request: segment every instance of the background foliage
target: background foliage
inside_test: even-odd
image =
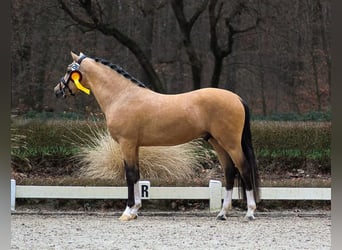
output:
[[[331,0],[291,0],[287,1],[275,0],[201,0],[197,1],[181,0],[131,0],[123,1],[91,0],[36,0],[28,1],[12,0],[12,44],[11,48],[12,60],[11,66],[12,80],[12,117],[19,116],[25,119],[14,119],[11,126],[12,140],[12,158],[13,170],[30,175],[72,175],[76,169],[73,157],[78,150],[77,144],[90,130],[87,118],[95,116],[100,126],[104,126],[102,114],[93,96],[80,95],[66,100],[55,100],[53,89],[71,61],[69,51],[83,52],[90,56],[102,57],[120,65],[157,92],[178,93],[209,86],[233,90],[249,103],[253,119],[252,134],[260,169],[266,177],[270,173],[284,174],[290,172],[330,174],[331,110],[330,102],[331,84],[331,58],[330,54],[331,32]],[[211,168],[204,163],[204,168]],[[321,121],[316,123],[307,121]]]
[[[241,95],[249,104],[253,114],[265,116],[277,114],[299,113],[330,110],[331,65],[330,51],[331,33],[331,0],[288,0],[236,0],[232,1],[212,0],[191,1],[185,0],[137,0],[117,1],[95,0],[36,0],[28,1],[12,0],[12,48],[12,114],[21,114],[30,111],[77,111],[85,113],[100,111],[93,97],[83,96],[67,100],[55,100],[52,89],[65,72],[67,65],[71,63],[70,50],[81,51],[91,56],[102,57],[120,65],[133,75],[145,82],[151,88],[161,92],[174,93],[189,91],[195,88],[211,86],[229,89]]]
[[[74,120],[57,120],[17,119],[12,124],[12,172],[17,175],[17,182],[23,181],[20,176],[27,180],[37,177],[49,184],[49,178],[64,177],[73,179],[73,183],[77,182],[80,167],[73,157],[79,153],[82,145],[93,144],[91,137],[98,137],[97,131],[105,129],[103,121],[94,122]],[[299,175],[296,177],[330,176],[331,171],[330,164],[331,122],[276,122],[254,121],[252,125],[253,142],[262,179],[266,179],[276,176],[286,179],[290,175]],[[208,144],[206,153],[198,152],[201,156],[203,170],[214,170],[222,175],[222,170],[218,169],[218,161]],[[167,161],[168,157],[163,156],[163,160]],[[203,155],[209,157],[204,159]],[[102,154],[100,149],[98,154]],[[105,146],[103,154],[105,155]],[[202,146],[199,150],[203,150]]]

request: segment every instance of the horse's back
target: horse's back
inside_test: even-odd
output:
[[[244,117],[244,110],[242,102],[240,97],[236,94],[228,90],[221,89],[215,88],[204,88],[193,92],[198,96],[195,99],[197,104],[209,115],[211,116],[215,114],[220,115],[224,115],[220,117],[223,119],[227,116],[233,115],[236,118],[240,117]]]
[[[197,92],[202,95],[206,97],[204,98],[214,98],[214,99],[219,98],[221,99],[222,97],[225,102],[229,101],[228,102],[233,100],[234,101],[239,101],[240,99],[240,97],[235,93],[231,91],[225,89],[213,88],[204,88],[197,90],[193,91],[193,92]],[[190,91],[189,93],[191,93]]]
[[[210,124],[217,121],[225,123],[233,119],[237,122],[244,122],[244,108],[240,97],[236,94],[228,90],[216,88],[204,88],[181,94],[171,95],[164,95],[165,99],[165,106],[171,107],[172,112],[184,112],[184,116],[192,117],[193,121],[198,123],[207,122],[206,128]]]

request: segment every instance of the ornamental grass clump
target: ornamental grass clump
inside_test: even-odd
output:
[[[195,176],[198,171],[202,168],[201,162],[208,160],[206,153],[200,153],[202,146],[200,141],[193,141],[188,143],[175,146],[162,146],[140,147],[139,152],[139,166],[141,179],[155,179],[162,180],[166,182],[183,181],[187,181]],[[119,144],[112,138],[106,129],[98,129],[90,134],[81,146],[79,152],[76,157],[80,165],[80,173],[82,177],[86,177],[104,179],[110,179],[114,181],[121,182],[125,177],[125,171],[123,165],[123,159]]]

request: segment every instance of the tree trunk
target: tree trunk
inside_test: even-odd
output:
[[[136,57],[139,63],[146,73],[149,79],[149,82],[154,90],[164,93],[166,92],[166,88],[155,71],[151,62],[149,58],[135,41],[119,30],[115,27],[115,23],[111,24],[104,23],[102,20],[102,16],[98,17],[96,12],[91,6],[92,1],[80,1],[81,5],[85,10],[92,22],[85,21],[78,16],[77,17],[76,11],[71,10],[63,0],[58,0],[61,5],[62,9],[79,25],[95,30],[97,30],[108,36],[112,36],[113,37],[124,46],[128,48]]]
[[[202,74],[202,70],[203,66],[199,56],[196,51],[192,42],[191,37],[191,31],[195,22],[205,9],[208,2],[208,0],[205,1],[201,4],[190,18],[189,20],[185,17],[183,0],[172,0],[171,5],[180,29],[181,33],[182,33],[183,43],[187,53],[191,67],[192,76],[193,82],[193,89],[197,89],[201,88]]]

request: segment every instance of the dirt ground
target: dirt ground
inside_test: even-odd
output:
[[[48,213],[13,213],[11,225],[11,249],[110,249],[245,249],[292,249],[331,249],[331,220],[330,211],[316,211],[296,213],[287,211],[272,213],[258,213],[255,221],[243,222],[243,213],[232,214],[227,221],[217,221],[214,216],[206,213],[194,213],[184,214],[180,213],[160,214],[144,213],[136,220],[128,222],[122,222],[118,220],[119,215],[111,213],[60,213],[56,212]]]

